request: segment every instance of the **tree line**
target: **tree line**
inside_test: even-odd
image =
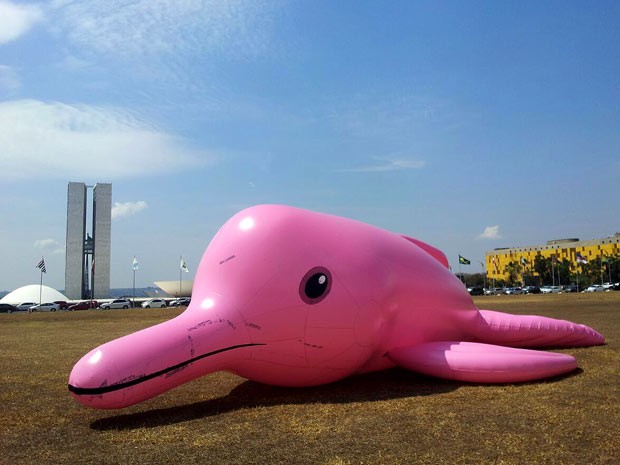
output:
[[[532,262],[512,261],[507,264],[504,269],[507,279],[495,279],[495,287],[526,285],[542,286],[547,285],[558,285],[579,284],[579,288],[583,289],[593,284],[600,284],[604,282],[620,282],[620,255],[606,256],[599,257],[589,260],[588,263],[576,264],[565,258],[561,260],[554,259],[537,254]],[[492,285],[484,273],[464,274],[462,278],[466,286],[473,286],[488,287]]]
[[[576,264],[567,259],[559,260],[537,254],[532,263],[521,263],[521,261],[512,261],[507,264],[504,271],[508,276],[508,285],[515,285],[524,282],[524,285],[552,285],[579,284],[581,289],[593,284],[600,284],[604,282],[618,282],[620,278],[620,255],[596,257],[586,263]]]

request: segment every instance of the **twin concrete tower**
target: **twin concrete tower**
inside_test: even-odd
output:
[[[65,285],[65,295],[70,299],[92,299],[109,297],[110,291],[111,222],[112,194],[112,185],[108,183],[98,183],[93,187],[83,183],[71,182],[68,185],[67,210],[66,248]],[[88,192],[92,187],[92,230],[87,232]]]

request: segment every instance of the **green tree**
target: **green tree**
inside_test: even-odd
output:
[[[522,266],[518,261],[510,261],[505,267],[504,271],[508,276],[508,282],[510,286],[515,286],[521,282]]]
[[[533,265],[534,271],[538,274],[539,280],[539,286],[552,282],[551,271],[552,259],[543,257],[540,253],[535,256]]]
[[[577,266],[580,274],[579,279],[579,283],[580,289],[584,289],[593,284],[600,283],[600,259],[591,259],[588,263],[584,263]]]
[[[613,283],[620,282],[620,255],[615,255],[613,256],[607,256],[603,258],[603,265],[605,269],[605,280]]]
[[[560,262],[559,260],[556,266],[556,276],[557,284],[559,283],[563,285],[571,284],[572,280],[571,275],[571,262],[565,258]]]
[[[464,274],[463,277],[464,282],[467,287],[483,287],[485,284],[486,278],[483,273],[474,273],[472,274]]]

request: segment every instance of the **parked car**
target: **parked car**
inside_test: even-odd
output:
[[[578,292],[578,286],[573,284],[569,285],[564,286],[563,291],[563,292],[570,293]]]
[[[605,291],[605,288],[601,285],[596,284],[588,287],[585,291],[586,292],[601,292]]]
[[[533,286],[531,285],[529,286],[525,286],[522,290],[524,294],[539,294],[541,293],[541,289],[537,286]]]
[[[24,302],[17,305],[18,310],[22,311],[26,311],[30,309],[29,308],[37,304],[34,302]]]
[[[541,293],[546,294],[555,293],[559,293],[560,291],[560,287],[558,286],[544,286],[542,287],[541,288]]]
[[[10,304],[8,304],[4,303],[0,303],[0,313],[10,313],[15,312],[20,310],[15,306]]]
[[[511,288],[506,288],[504,292],[508,295],[518,295],[523,293],[522,289],[519,287],[509,287]]]
[[[156,298],[151,298],[153,299],[149,299],[140,305],[144,308],[166,308],[167,306],[165,300]]]
[[[90,300],[92,301],[82,301],[78,303],[70,305],[69,305],[68,309],[69,311],[82,310],[93,309],[98,307],[98,302],[94,300]]]
[[[499,288],[489,288],[484,290],[485,295],[497,295],[502,294],[502,290]]]
[[[469,294],[473,296],[477,296],[484,295],[484,289],[481,287],[469,287],[468,290]]]
[[[54,301],[54,303],[58,304],[60,310],[64,310],[68,309],[69,305],[66,301]]]
[[[170,307],[188,306],[191,302],[191,298],[187,297],[183,297],[172,300],[169,304]]]
[[[31,306],[29,309],[30,312],[41,311],[48,311],[53,312],[58,311],[60,307],[59,304],[51,302],[46,302],[48,303],[43,303]]]
[[[618,291],[620,291],[620,282],[616,283],[611,287],[611,290]]]
[[[132,306],[132,302],[130,300],[126,299],[116,299],[110,302],[108,302],[102,303],[99,307],[102,309],[127,309],[131,307]]]

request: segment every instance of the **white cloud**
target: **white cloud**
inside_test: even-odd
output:
[[[122,218],[132,216],[147,208],[148,204],[144,201],[138,201],[136,202],[126,202],[122,203],[118,202],[115,202],[112,208],[111,215],[113,220]]]
[[[444,99],[419,93],[403,91],[393,92],[383,89],[374,89],[370,88],[355,94],[342,97],[328,103],[329,109],[326,118],[333,126],[347,133],[367,137],[394,137],[405,134],[404,142],[410,143],[413,134],[433,128],[443,127],[447,128],[453,126],[457,121],[457,115],[452,104]]]
[[[272,6],[251,0],[137,0],[130,2],[123,0],[82,0],[78,1],[56,0],[51,5],[57,21],[58,31],[66,31],[69,38],[73,43],[98,53],[129,57],[163,53],[177,55],[189,51],[199,51],[203,53],[221,53],[248,56],[263,52],[267,45],[265,32],[270,23],[268,11]]]
[[[478,237],[478,239],[499,239],[502,237],[499,233],[499,225],[495,225],[493,226],[489,226],[485,227],[484,231]]]
[[[401,158],[372,157],[372,159],[376,161],[375,163],[363,166],[339,170],[341,172],[380,172],[397,171],[423,168],[426,164],[424,161],[411,159]]]
[[[96,174],[98,179],[125,178],[184,169],[213,161],[211,154],[190,150],[181,139],[157,128],[133,113],[117,108],[62,104],[57,102],[47,103],[35,100],[19,100],[0,103],[0,172],[5,179],[57,178],[61,179],[78,178],[87,179]]]
[[[43,239],[35,240],[34,245],[33,243],[34,248],[39,250],[45,253],[56,254],[60,254],[64,253],[64,248],[54,239],[49,238],[47,239]]]
[[[56,240],[52,239],[39,239],[41,240],[36,240],[34,243],[34,247],[40,249],[44,249],[48,247],[53,246],[58,244]]]
[[[43,13],[40,7],[34,4],[17,4],[4,0],[0,0],[0,44],[7,43],[16,39],[27,32],[34,24],[43,19]]]
[[[12,67],[4,65],[0,65],[0,91],[4,89],[8,93],[6,94],[12,95],[16,93],[16,91],[20,89],[21,85],[20,79],[15,71]]]

